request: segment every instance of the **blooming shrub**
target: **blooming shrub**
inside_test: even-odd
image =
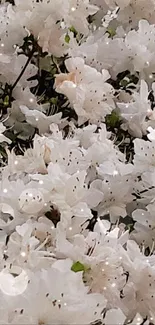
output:
[[[155,0],[21,0],[1,1],[0,8],[0,213],[0,324],[75,325],[155,324],[155,54]]]

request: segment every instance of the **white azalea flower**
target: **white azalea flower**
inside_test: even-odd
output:
[[[129,315],[130,319],[135,317],[137,312],[145,319],[147,314],[149,318],[153,316],[154,318],[154,298],[155,300],[154,293],[154,273],[155,271],[153,266],[154,264],[154,256],[147,257],[143,255],[135,241],[130,240],[127,244],[127,255],[124,250],[122,257],[124,256],[122,262],[129,275],[128,282],[123,291],[125,305],[128,299]],[[138,269],[140,275],[137,279],[137,273]],[[144,281],[144,275],[145,277],[145,284]],[[149,311],[148,308],[148,303],[149,305]]]
[[[69,13],[67,18],[66,16],[66,22],[69,26],[72,25],[74,26],[76,30],[77,30],[81,33],[87,35],[89,31],[88,22],[87,23],[87,18],[89,15],[93,15],[98,11],[98,7],[89,3],[91,2],[88,0],[79,0],[81,1],[74,0],[70,0],[70,8]]]
[[[155,157],[155,56],[155,1],[133,0],[12,0],[8,2],[1,0],[0,9],[0,162],[0,324],[64,325],[117,324],[147,325],[155,323]]]
[[[154,170],[154,166],[155,162],[154,157],[155,145],[155,141],[153,140],[152,142],[148,141],[145,141],[141,139],[135,139],[134,142],[134,147],[135,151],[134,162],[135,169],[140,172],[153,172]]]
[[[47,174],[46,162],[49,161],[50,150],[46,145],[44,141],[44,139],[40,142],[40,137],[36,135],[34,139],[33,148],[31,148],[26,151],[25,152],[23,156],[21,155],[15,155],[14,151],[7,151],[8,157],[8,166],[5,167],[5,173],[11,173],[9,174],[26,172],[28,173],[39,172],[43,174]]]
[[[133,65],[135,71],[145,71],[149,70],[152,65],[153,68],[154,64],[153,52],[154,48],[154,40],[155,36],[154,29],[154,25],[150,25],[148,21],[146,20],[140,20],[139,23],[139,28],[136,32],[135,30],[129,32],[125,40],[126,45],[129,49],[132,60]]]
[[[104,163],[99,165],[99,167],[97,167],[97,172],[98,170],[99,175],[103,176],[107,174],[107,175],[111,175],[115,176],[120,175],[124,176],[125,175],[130,175],[133,171],[134,168],[133,165],[129,164],[124,164],[124,163],[119,161],[115,163],[113,162],[105,161]]]
[[[35,182],[29,182],[25,185],[23,181],[18,176],[16,181],[10,181],[6,179],[2,180],[0,184],[1,186],[1,190],[0,194],[1,198],[1,226],[6,232],[10,233],[16,226],[21,224],[31,216],[38,216],[38,213],[41,214],[41,211],[44,210],[44,203],[48,198],[48,192],[40,187],[40,184]],[[29,199],[25,197],[29,197]]]
[[[55,56],[60,57],[64,55],[67,50],[68,47],[66,41],[65,43],[65,39],[66,31],[60,27],[62,26],[60,25],[55,23],[55,21],[50,15],[46,20],[44,28],[42,31],[41,30],[38,36],[38,42],[41,47],[42,47],[43,51],[44,52],[48,52],[54,55]],[[52,30],[52,34],[51,32]]]
[[[127,176],[121,177],[118,175],[107,176],[104,179],[104,181],[100,180],[99,179],[92,182],[91,187],[94,188],[98,189],[99,191],[103,192],[103,198],[100,202],[100,203],[96,209],[98,212],[100,217],[101,216],[109,213],[111,220],[115,222],[119,216],[125,217],[127,215],[126,210],[126,204],[132,201],[132,194],[131,196],[132,191],[131,182],[128,178]]]
[[[151,110],[150,103],[148,99],[149,92],[148,91],[148,87],[145,81],[143,80],[142,79],[140,86],[140,93],[134,92],[132,95],[132,101],[128,103],[116,103],[120,110],[121,114],[121,115],[126,122],[127,123],[127,127],[129,131],[132,135],[141,138],[145,133],[146,135],[147,125],[145,119],[151,114]]]
[[[11,142],[11,140],[2,134],[4,133],[2,132],[5,132],[6,128],[1,121],[0,126],[0,143],[5,142],[7,142],[9,145]]]
[[[150,141],[154,141],[155,139],[155,131],[152,127],[148,127],[148,129],[146,129],[150,132],[149,133],[147,136]]]
[[[3,4],[5,5],[1,5],[0,10],[1,19],[0,26],[0,34],[1,44],[4,44],[4,46],[1,46],[1,50],[4,56],[1,56],[0,59],[5,57],[7,58],[6,52],[8,54],[13,54],[14,52],[14,46],[15,44],[20,46],[23,42],[23,38],[27,36],[27,33],[23,26],[25,22],[26,24],[27,18],[25,14],[20,11],[16,11],[14,7],[11,4],[7,3]]]
[[[114,109],[113,94],[113,87],[106,82],[110,76],[107,70],[102,70],[102,73],[100,73],[95,69],[88,66],[84,64],[84,60],[81,58],[72,58],[67,60],[66,61],[66,66],[69,74],[64,75],[64,74],[56,76],[55,86],[57,92],[62,93],[67,96],[71,104],[75,110],[79,118],[79,123],[82,124],[89,119],[96,122],[108,114]]]
[[[38,221],[35,222],[29,221],[21,226],[17,226],[15,232],[11,234],[10,239],[8,246],[6,250],[6,254],[10,257],[10,262],[17,263],[23,267],[25,267],[25,262],[27,270],[30,269],[34,270],[39,269],[48,265],[50,266],[54,261],[55,254],[53,253],[55,245],[54,246],[55,236],[55,229],[54,224],[45,217],[41,217]],[[47,235],[48,232],[48,237]]]
[[[10,58],[10,62],[6,64],[7,63],[0,64],[0,72],[1,76],[0,77],[0,81],[5,83],[8,82],[8,83],[13,85],[16,80],[24,67],[28,58],[24,55],[22,54],[17,56],[17,54],[15,53],[13,54],[12,54]],[[37,74],[38,69],[37,68],[34,64],[29,64],[25,72],[20,79],[18,86],[20,86],[24,88],[29,87],[33,87],[37,85],[37,81],[35,80],[31,80],[29,81],[27,80]],[[14,67],[14,69],[11,68]]]
[[[88,294],[88,289],[84,285],[82,281],[82,275],[68,270],[63,272],[54,267],[50,269],[39,271],[31,277],[26,293],[21,297],[20,308],[14,316],[14,322],[24,324],[27,322],[30,324],[46,323],[55,324],[88,324],[93,321],[101,319],[101,313],[105,305],[105,300],[102,295],[92,294]],[[36,296],[39,289],[40,294],[36,300]],[[21,309],[24,311],[20,314]]]
[[[152,249],[154,244],[155,232],[154,214],[155,206],[154,208],[154,203],[150,204],[146,207],[147,210],[138,209],[134,211],[132,215],[134,220],[136,221],[135,226],[135,231],[133,234],[133,238],[136,238],[137,242],[145,246],[146,247],[150,246],[150,249]]]
[[[29,109],[25,106],[20,106],[20,108],[22,112],[25,116],[28,123],[29,123],[35,127],[39,129],[40,133],[42,134],[49,131],[49,128],[50,124],[55,123],[59,123],[60,119],[62,115],[61,113],[56,114],[53,116],[47,116],[43,113],[36,110],[31,110]]]
[[[114,324],[114,323],[118,325],[123,325],[125,320],[126,320],[126,318],[122,311],[120,310],[122,309],[112,309],[108,311],[107,310],[106,316],[104,320],[105,324],[108,325]]]
[[[57,237],[57,251],[63,253],[67,257],[71,258],[74,262],[79,261],[85,266],[83,275],[85,283],[89,286],[91,292],[99,292],[104,294],[111,304],[115,304],[119,296],[119,292],[125,283],[125,279],[121,265],[122,258],[119,252],[119,246],[121,242],[115,234],[114,236],[113,231],[108,232],[108,228],[106,225],[106,233],[89,233],[85,239],[82,235],[76,235],[75,239],[66,240],[64,235],[63,230],[60,225],[58,230]],[[113,247],[117,247],[117,254],[113,252]],[[126,242],[128,237],[122,241],[122,245]]]
[[[12,267],[10,271],[10,269],[5,269],[0,272],[0,290],[5,294],[11,296],[16,296],[20,295],[26,290],[28,283],[29,278],[26,272],[18,267]],[[13,275],[13,274],[17,274],[15,278]]]

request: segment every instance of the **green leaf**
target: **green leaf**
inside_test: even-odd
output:
[[[58,97],[53,97],[49,100],[50,102],[51,103],[54,105],[57,105],[58,103]]]
[[[109,34],[109,35],[111,38],[115,36],[116,34],[116,30],[112,28],[108,28],[107,31]]]
[[[48,80],[51,80],[51,77],[53,77],[58,71],[57,72],[57,67],[52,66],[50,70],[50,72],[51,76],[50,75]]]
[[[8,106],[9,104],[9,96],[7,96],[9,95],[5,96],[3,104],[5,105],[3,106]]]
[[[40,62],[39,61],[40,67],[40,69],[44,70],[48,72],[52,71],[51,70],[51,66],[52,62],[51,57],[44,57],[42,58],[43,57],[39,58]]]
[[[78,33],[74,27],[75,26],[72,26],[68,29],[73,33],[75,34],[73,35],[77,35]]]
[[[128,229],[130,234],[134,229],[134,224],[127,224],[126,228],[127,226],[127,231]]]
[[[120,86],[125,87],[127,87],[128,83],[129,85],[130,79],[129,81],[125,79],[124,79],[120,81]]]
[[[74,272],[78,272],[85,271],[86,270],[85,266],[80,262],[78,261],[76,262],[72,265],[71,270]]]
[[[106,123],[109,127],[113,128],[118,127],[120,122],[120,118],[116,111],[112,111],[112,112],[111,114],[106,116]]]
[[[68,43],[70,42],[70,37],[67,33],[65,36],[65,42]]]

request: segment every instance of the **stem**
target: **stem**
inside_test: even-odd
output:
[[[34,53],[34,49],[33,49],[25,64],[25,65],[20,73],[18,77],[12,86],[10,90],[9,99],[9,103],[11,106],[11,101],[12,93],[14,89],[20,80],[24,73],[32,58]]]
[[[13,90],[16,86],[24,73],[31,60],[33,56],[34,51],[32,51],[30,56],[29,56],[27,61],[21,72],[18,77],[14,83],[11,88],[11,93]]]

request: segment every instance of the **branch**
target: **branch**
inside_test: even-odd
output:
[[[24,73],[32,58],[35,51],[34,48],[33,49],[30,54],[25,64],[25,65],[20,73],[18,77],[14,83],[11,87],[9,97],[9,103],[11,106],[11,101],[12,93],[14,89],[20,80]]]
[[[11,93],[13,90],[16,86],[24,73],[32,58],[34,53],[34,51],[32,51],[30,56],[28,58],[26,63],[18,77],[14,83],[11,88]]]

